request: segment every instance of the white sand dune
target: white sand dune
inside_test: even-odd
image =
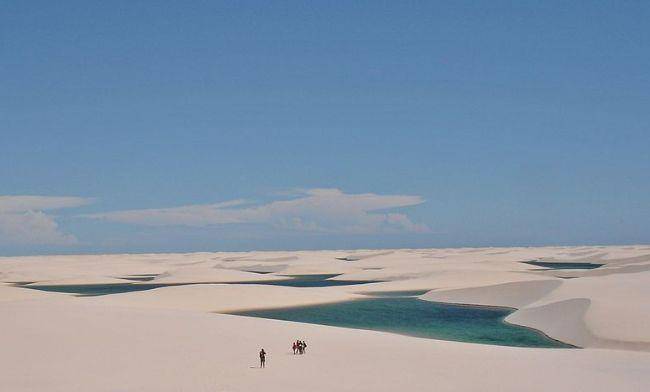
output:
[[[509,321],[524,325],[535,326],[555,337],[584,346],[624,348],[646,350],[650,350],[650,303],[644,299],[650,297],[650,272],[645,271],[637,273],[624,273],[567,280],[556,290],[532,304],[528,312],[520,311],[510,316]],[[551,330],[557,324],[556,317],[545,315],[540,309],[551,309],[569,301],[581,311],[564,311],[564,319],[583,312],[580,324],[583,328],[560,331]]]
[[[22,392],[61,391],[343,391],[641,391],[650,390],[650,273],[647,245],[616,247],[485,248],[330,251],[63,256],[0,258],[0,318],[3,327],[0,336],[0,391]],[[423,300],[513,307],[518,309],[506,321],[539,329],[550,336],[586,349],[514,348],[416,338],[385,333],[225,315],[216,312],[329,303],[359,298],[359,292],[424,290]],[[37,282],[32,285],[124,283],[144,284],[123,279],[142,274],[158,275],[150,282],[185,285],[87,298],[17,287],[8,283]],[[376,280],[382,282],[359,285],[322,287],[287,287],[256,284],[205,284],[215,282],[256,282],[272,279],[285,279],[288,274],[341,274],[335,280]],[[547,270],[522,263],[527,260],[599,262],[606,265],[594,270]],[[306,356],[292,356],[289,344],[298,337],[308,341],[309,348]],[[270,353],[267,369],[255,368],[260,346]],[[245,271],[251,265],[267,267],[267,275]],[[559,279],[567,273],[574,279]]]
[[[67,295],[62,293],[48,293],[41,291],[33,290],[29,290],[4,284],[0,284],[0,302],[12,302],[30,300],[34,300],[51,299],[54,297],[67,297]]]
[[[329,287],[321,288],[300,288],[251,284],[243,285],[201,284],[165,287],[150,290],[117,294],[90,298],[84,302],[89,303],[135,307],[166,309],[193,310],[207,312],[223,312],[310,305],[337,302],[360,298],[360,296]]]
[[[280,280],[284,278],[272,275],[265,275],[232,269],[216,268],[212,266],[194,265],[181,268],[176,268],[163,273],[148,283],[164,283],[168,284],[177,283],[208,283],[231,282],[266,280]]]
[[[527,281],[504,283],[496,285],[437,291],[439,290],[432,291],[420,297],[421,299],[440,302],[483,305],[501,306],[519,308],[534,302],[544,297],[552,291],[558,288],[563,283],[559,280],[531,280]]]

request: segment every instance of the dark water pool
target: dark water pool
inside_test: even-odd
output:
[[[95,296],[129,292],[149,290],[162,287],[196,284],[196,283],[119,283],[112,284],[63,285],[51,285],[21,286],[26,288],[45,291],[75,294],[81,296]],[[200,283],[203,284],[253,284],[272,285],[294,287],[316,287],[339,286],[364,284],[377,282],[375,281],[343,280],[331,280],[332,277],[338,276],[338,274],[321,274],[317,275],[287,275],[286,279],[274,281],[256,281]]]
[[[343,327],[382,331],[426,338],[508,346],[554,348],[567,348],[574,347],[550,338],[536,330],[507,323],[503,319],[514,310],[504,308],[469,306],[430,302],[411,297],[382,297],[322,305],[229,313],[239,315]]]
[[[24,286],[21,287],[44,291],[74,294],[80,296],[95,296],[121,293],[148,290],[162,287],[173,286],[170,284],[158,284],[146,283],[142,284],[120,283],[114,284],[98,284],[76,285],[50,285]]]
[[[341,286],[355,285],[371,283],[376,283],[380,281],[349,280],[334,280],[330,279],[341,274],[313,274],[311,275],[286,275],[287,279],[272,281],[257,281],[237,282],[240,284],[257,284],[274,285],[292,287],[318,287]]]
[[[414,297],[422,295],[426,293],[431,290],[402,290],[400,291],[378,291],[364,292],[360,294],[376,297]]]
[[[550,269],[592,269],[599,268],[605,264],[592,263],[588,262],[555,262],[533,261],[526,261],[525,264],[527,264]]]
[[[156,274],[136,274],[132,275],[129,275],[121,278],[124,279],[134,281],[146,282],[154,280],[158,275]]]

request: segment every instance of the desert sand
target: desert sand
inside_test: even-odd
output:
[[[0,348],[0,391],[299,391],[650,391],[650,249],[649,245],[521,248],[484,248],[161,254],[0,257]],[[522,348],[433,340],[387,333],[228,315],[221,312],[328,303],[364,297],[365,292],[423,290],[422,300],[517,308],[506,321],[540,330],[551,337],[582,348],[578,349]],[[29,289],[25,286],[129,283],[146,284],[132,279],[135,275],[152,275],[149,283],[176,284],[149,290],[90,297]],[[285,275],[341,274],[332,279],[382,281],[358,285],[322,287],[292,287],[234,283],[284,279]],[[552,270],[523,263],[530,261],[585,262],[603,264],[601,268]],[[290,343],[298,337],[309,343],[308,355],[292,356]],[[257,353],[262,346],[269,354],[266,369],[259,369]]]

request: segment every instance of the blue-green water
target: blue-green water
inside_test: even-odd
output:
[[[504,322],[504,318],[514,310],[504,308],[469,306],[430,302],[411,297],[382,297],[322,305],[229,313],[231,314],[342,327],[382,331],[426,338],[498,345],[524,347],[567,348],[574,347],[552,339],[538,331]]]
[[[97,284],[75,285],[48,285],[20,286],[27,288],[45,291],[75,294],[79,296],[95,296],[147,290],[163,287],[194,284],[196,283],[178,283],[174,284],[156,283],[116,283],[114,284]],[[286,279],[274,281],[255,281],[233,282],[214,282],[211,284],[252,284],[273,285],[293,287],[323,287],[332,286],[355,285],[377,282],[375,281],[343,280],[330,280],[338,274],[321,274],[319,275],[288,275]],[[142,281],[142,277],[129,278]]]
[[[97,284],[75,285],[50,285],[24,286],[21,287],[44,291],[74,294],[80,296],[97,296],[129,292],[149,290],[162,287],[173,286],[170,284],[154,284],[148,283],[140,284],[119,283],[115,284]]]
[[[274,285],[292,287],[318,287],[341,286],[356,285],[370,283],[375,283],[380,281],[347,280],[332,280],[331,278],[341,275],[339,274],[312,274],[310,275],[285,275],[289,279],[272,281],[257,281],[237,282],[240,284],[257,284]]]
[[[376,297],[413,297],[422,295],[428,292],[430,290],[402,290],[400,291],[378,291],[364,292],[361,294]]]
[[[134,281],[146,282],[154,280],[158,275],[156,274],[137,274],[133,275],[129,275],[121,278],[124,279]]]
[[[523,263],[531,265],[552,269],[593,269],[601,267],[603,264],[592,263],[586,262],[555,262],[533,261],[527,261]]]

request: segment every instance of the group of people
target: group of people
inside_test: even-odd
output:
[[[307,345],[305,341],[297,340],[292,344],[293,354],[305,354]],[[264,368],[267,354],[264,349],[265,348],[262,348],[259,353],[260,363],[260,368]]]
[[[307,344],[304,342],[306,341],[296,340],[297,341],[293,342],[292,347],[294,355],[297,354],[304,354],[306,350]]]

